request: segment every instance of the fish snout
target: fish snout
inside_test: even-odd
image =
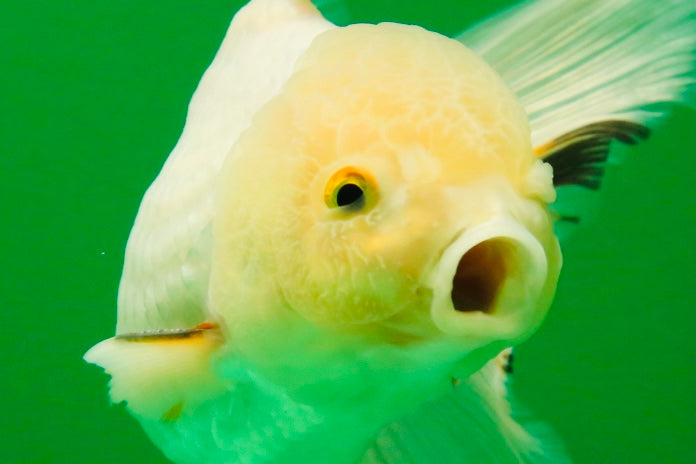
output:
[[[444,250],[434,269],[431,280],[433,295],[431,314],[434,323],[442,332],[459,337],[478,345],[497,340],[516,342],[530,335],[542,321],[550,304],[551,298],[547,281],[550,276],[548,255],[539,240],[518,222],[509,217],[498,217],[464,231],[456,236]]]

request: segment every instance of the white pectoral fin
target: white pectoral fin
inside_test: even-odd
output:
[[[468,462],[480,464],[547,463],[569,463],[562,446],[551,433],[546,433],[539,427],[535,432],[541,431],[540,436],[531,435],[511,417],[511,409],[507,399],[506,377],[510,369],[510,350],[506,350],[466,380],[453,380],[452,390],[444,396],[419,407],[417,411],[382,430],[360,464],[418,464],[428,462]]]
[[[534,145],[540,145],[582,126],[608,120],[623,120],[641,122],[660,115],[663,109],[647,111],[640,108],[656,103],[686,101],[686,91],[696,82],[696,2],[689,0],[667,0],[663,2],[648,0],[609,1],[603,0],[529,0],[464,32],[457,38],[478,53],[495,69],[518,96],[529,115]]]
[[[184,411],[223,392],[225,387],[215,376],[211,368],[211,356],[221,343],[221,336],[218,329],[208,323],[192,329],[157,332],[117,336],[103,341],[93,347],[85,354],[84,359],[103,368],[112,378],[110,382],[110,395],[113,403],[126,402],[129,409],[138,416],[148,419],[173,421]]]

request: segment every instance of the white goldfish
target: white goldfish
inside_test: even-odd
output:
[[[393,24],[334,26],[307,0],[253,0],[236,14],[218,53],[192,98],[182,137],[142,201],[128,244],[119,294],[116,336],[97,344],[84,357],[111,374],[110,393],[113,402],[124,402],[165,456],[178,463],[298,463],[565,462],[562,452],[532,436],[512,418],[505,385],[511,347],[529,337],[541,325],[553,298],[562,260],[553,222],[563,219],[550,206],[566,185],[597,188],[612,139],[630,143],[647,135],[646,125],[663,113],[643,109],[655,103],[680,101],[694,81],[696,42],[696,4],[688,1],[529,1],[452,39],[414,26]]]

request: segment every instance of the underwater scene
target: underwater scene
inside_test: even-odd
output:
[[[4,227],[0,234],[3,257],[0,299],[3,412],[0,416],[0,463],[168,463],[177,449],[171,437],[187,437],[191,403],[169,402],[167,367],[157,365],[162,358],[185,370],[218,343],[217,322],[178,315],[164,326],[148,326],[159,316],[117,315],[117,301],[128,239],[141,201],[181,136],[191,98],[222,42],[233,16],[247,1],[52,2],[8,0],[2,7],[2,103],[0,142]],[[464,347],[486,358],[476,368],[495,356],[506,376],[513,417],[549,448],[533,458],[501,450],[469,455],[460,462],[562,462],[589,463],[696,463],[696,345],[695,341],[696,207],[693,177],[696,166],[696,102],[693,85],[688,96],[672,97],[692,104],[648,107],[666,115],[643,126],[611,123],[603,129],[632,143],[612,142],[603,176],[582,164],[586,177],[560,176],[565,164],[554,164],[555,182],[588,186],[603,177],[599,191],[572,187],[557,200],[562,268],[549,313],[527,308],[529,323],[496,344],[487,339]],[[519,3],[514,1],[314,0],[323,17],[337,25],[392,22],[417,26],[451,38]],[[378,57],[354,95],[313,79],[313,60],[348,66],[344,56],[383,46],[372,39],[370,29],[358,29],[354,36],[331,36],[302,61],[306,67],[281,103],[262,113],[257,126],[277,128],[293,110],[311,126],[312,119],[300,111],[313,105],[314,82],[336,100],[347,95],[347,104],[393,70]],[[481,285],[495,290],[448,289],[446,303],[479,324],[469,305],[499,306],[498,289],[502,281],[525,287],[545,306],[560,262],[547,229],[530,219],[532,232],[501,222],[484,243],[503,237],[516,247],[511,253],[532,275],[537,251],[549,260],[549,280],[530,284],[532,277],[486,278]],[[328,437],[317,432],[295,457],[273,458],[274,439],[258,439],[260,448],[238,462],[387,463],[438,462],[387,451],[376,444],[361,462],[347,457],[341,443],[373,432],[359,430],[363,417],[337,420]],[[318,191],[318,205],[356,216],[388,200],[388,185],[375,186],[380,177],[333,161]],[[387,338],[397,346],[445,332],[478,339],[435,307],[436,325],[418,316],[390,319],[390,325],[353,339],[351,330],[343,350],[360,349]],[[112,383],[112,397],[127,398],[138,419],[109,398],[109,374],[82,359],[91,347],[115,335],[118,322],[120,342],[150,347],[142,354],[127,347],[122,358],[147,371],[134,386]],[[249,202],[249,225],[264,206],[291,204],[284,194],[264,196],[277,185],[272,164],[248,163],[249,175],[233,179],[223,192],[249,194],[250,198],[222,203],[232,211]],[[250,360],[283,353],[282,336],[252,319],[248,327],[225,328],[224,336],[236,335]],[[285,382],[294,395],[324,399],[321,393],[297,385],[296,372],[268,387],[248,408],[291,411],[275,388]],[[391,40],[384,47],[408,58],[412,43],[440,43],[439,35],[387,26]],[[449,242],[441,260],[454,253],[453,263],[436,265],[455,287],[469,252],[466,233]],[[282,136],[266,138],[262,129],[250,132],[239,150],[260,151],[293,146],[282,126]],[[353,395],[337,402],[359,410],[381,408],[359,387],[374,380],[361,364]],[[532,163],[529,189],[538,204],[553,201],[549,172]],[[517,122],[516,102],[486,89],[470,97],[480,107],[502,105],[501,115]],[[359,326],[375,314],[357,316],[349,306],[346,315],[302,314],[322,328],[349,320]],[[422,398],[394,385],[393,410],[413,412]],[[489,255],[474,260],[496,270],[507,265],[507,248],[493,244]],[[88,361],[119,371],[121,356],[97,350]],[[338,362],[316,379],[352,378],[354,366]],[[211,296],[224,308],[230,294],[253,301],[228,282]],[[315,425],[300,407],[277,421],[309,421],[287,425],[288,430]],[[635,45],[635,49],[660,50],[670,32],[666,31]],[[414,179],[430,176],[430,164],[413,154]],[[556,137],[557,146],[533,143],[536,155],[566,153]],[[283,299],[302,308],[309,296],[283,289]],[[418,364],[435,353],[453,357],[448,340],[428,354],[418,353]],[[272,50],[260,47],[250,52],[273,70]],[[465,409],[473,424],[496,428],[475,409]],[[380,275],[384,288],[396,288],[389,301],[399,301],[398,284]],[[436,422],[422,421],[423,436],[439,434]],[[237,462],[225,459],[179,457],[180,462]],[[478,170],[454,164],[450,170],[473,178]],[[238,365],[221,362],[219,371],[232,378]],[[275,336],[282,340],[267,352],[258,342]],[[448,46],[434,45],[421,59],[428,61]],[[215,125],[215,114],[205,114],[206,99],[197,118]],[[299,0],[275,0],[277,4],[298,4],[303,12],[314,10]],[[477,57],[463,53],[462,66],[480,66]],[[278,372],[271,362],[258,368],[270,378]],[[203,340],[190,358],[181,346]],[[655,66],[655,88],[669,74]],[[175,346],[175,355],[158,353],[158,344]],[[354,358],[340,350],[326,357],[342,361]],[[506,447],[505,441],[483,441],[483,447]],[[664,19],[680,9],[666,1]],[[327,306],[338,312],[342,302],[328,298]],[[138,421],[152,413],[162,425]],[[605,60],[596,75],[614,72]],[[405,377],[402,383],[420,385],[421,377]],[[482,82],[498,85],[485,68]],[[509,352],[495,353],[514,344],[514,368]],[[418,262],[418,246],[404,252]],[[186,391],[186,382],[176,377],[171,383]],[[335,450],[316,458],[311,449]],[[195,162],[185,174],[198,178]],[[315,330],[303,329],[299,344]],[[343,344],[343,334],[325,338]],[[273,321],[290,332],[297,326]],[[686,30],[684,40],[693,40],[696,33]],[[447,62],[442,73],[457,73]],[[696,76],[693,54],[689,78]],[[391,374],[391,365],[374,363]],[[215,254],[214,267],[226,259]],[[465,379],[451,377],[454,388]],[[570,37],[559,31],[559,44]],[[216,390],[213,381],[201,389]],[[143,274],[130,276],[137,285]],[[689,26],[696,24],[692,7]],[[182,193],[171,187],[172,199]]]

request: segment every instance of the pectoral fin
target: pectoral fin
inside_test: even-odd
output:
[[[599,189],[604,169],[604,164],[608,158],[611,141],[616,140],[626,144],[632,145],[639,140],[647,138],[650,130],[644,125],[629,121],[617,120],[609,120],[586,125],[562,135],[540,146],[535,149],[536,154],[553,167],[553,182],[556,187],[567,185],[576,185],[594,190]]]
[[[110,384],[110,395],[113,403],[126,402],[128,407],[134,414],[148,419],[175,420],[183,413],[201,403],[222,393],[226,388],[215,376],[211,366],[212,356],[220,346],[223,340],[220,330],[213,324],[205,323],[190,329],[158,331],[120,335],[103,341],[91,348],[84,356],[85,361],[101,366],[112,377]]]

